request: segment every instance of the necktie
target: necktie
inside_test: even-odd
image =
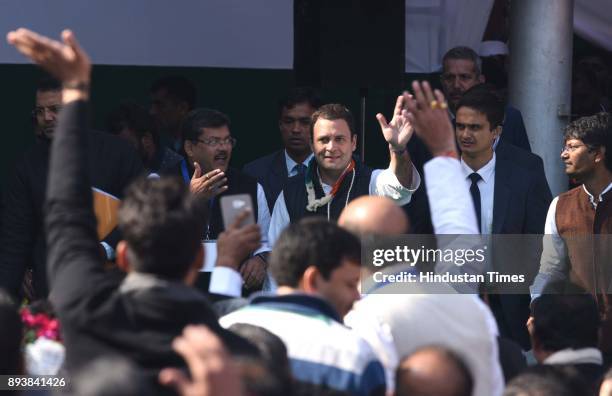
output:
[[[302,163],[298,163],[300,164],[296,164],[293,169],[296,171],[296,175],[302,176],[304,175],[306,170],[306,166]]]
[[[477,173],[475,172],[469,175],[469,179],[471,180],[470,192],[472,197],[477,218],[477,222],[479,230],[479,232],[482,232],[481,227],[481,200],[480,191],[478,187],[477,182],[483,178]]]

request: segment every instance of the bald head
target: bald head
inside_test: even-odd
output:
[[[344,208],[338,221],[340,226],[356,234],[396,235],[408,233],[409,225],[408,218],[403,209],[394,203],[391,199],[379,196],[363,196],[353,200]]]
[[[467,367],[457,355],[449,350],[442,347],[431,346],[419,349],[401,362],[396,373],[396,389],[395,396],[471,396],[473,387],[473,379]]]

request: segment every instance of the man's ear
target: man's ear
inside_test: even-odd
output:
[[[500,137],[502,132],[503,127],[500,125],[497,126],[497,127],[492,130],[494,131],[492,131],[495,136]]]
[[[124,272],[129,273],[131,270],[131,266],[129,262],[128,253],[128,249],[127,242],[123,240],[118,242],[116,249],[116,263],[119,268]]]
[[[357,146],[357,134],[353,134],[351,135],[351,139],[352,151],[354,152],[356,150]]]
[[[301,283],[301,287],[305,292],[310,293],[316,293],[318,290],[318,280],[320,276],[320,272],[318,270],[315,266],[311,265],[305,271],[302,277]]]
[[[478,79],[481,84],[486,82],[486,78],[484,74],[481,73],[478,78]]]
[[[596,163],[604,162],[605,160],[606,153],[606,149],[604,146],[600,146],[594,151],[596,151],[595,160]]]
[[[189,140],[185,140],[183,144],[183,148],[185,152],[189,158],[193,158],[193,145],[191,141]]]

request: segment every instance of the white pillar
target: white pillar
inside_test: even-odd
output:
[[[511,57],[509,95],[509,102],[522,112],[532,150],[542,157],[548,181],[554,197],[566,190],[568,181],[559,156],[563,141],[563,129],[568,122],[571,106],[571,89],[573,22],[573,0],[513,0],[511,4],[511,17],[510,52]]]

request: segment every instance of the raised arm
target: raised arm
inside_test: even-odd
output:
[[[78,44],[72,32],[68,31],[62,32],[63,43],[45,37],[25,29],[19,29],[7,35],[7,41],[63,83],[63,107],[52,143],[46,203],[45,223],[47,232],[48,258],[47,262],[51,291],[51,299],[58,310],[86,293],[94,282],[94,277],[102,275],[102,262],[97,241],[96,224],[92,204],[92,195],[87,168],[87,136],[89,87],[91,66],[90,60]]]
[[[406,188],[412,188],[413,168],[411,160],[406,147],[414,131],[412,126],[407,117],[407,112],[404,108],[405,102],[404,96],[398,96],[391,121],[388,124],[384,115],[379,113],[375,116],[379,122],[383,135],[389,146],[390,158],[390,163],[389,167],[395,175],[400,183]]]

